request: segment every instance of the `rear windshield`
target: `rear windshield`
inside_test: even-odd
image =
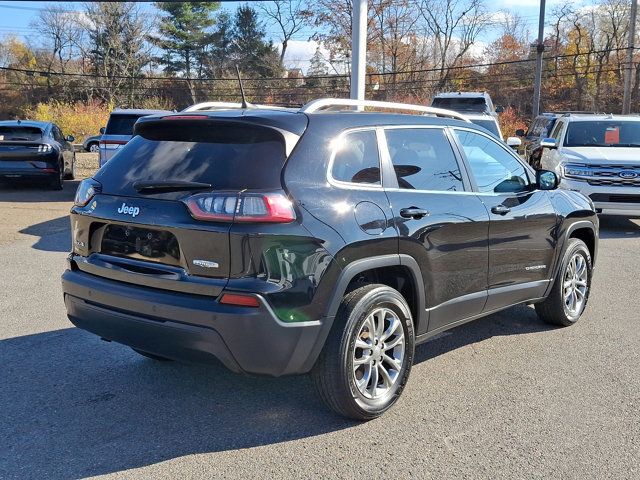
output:
[[[453,110],[464,110],[483,111],[488,108],[484,98],[479,97],[441,98],[435,97],[432,102],[432,106],[435,107]]]
[[[42,137],[42,130],[36,127],[7,126],[0,126],[0,141],[39,141]]]
[[[564,145],[568,147],[593,146],[634,147],[640,147],[640,122],[632,121],[625,121],[608,120],[604,121],[582,121],[570,122],[567,128]]]
[[[133,183],[141,181],[187,181],[207,183],[217,190],[266,189],[281,188],[281,171],[286,159],[284,143],[279,133],[271,129],[246,125],[199,122],[174,122],[160,126],[147,128],[128,143],[99,171],[95,178],[103,184],[104,192],[116,190],[120,193],[133,193]]]
[[[135,122],[142,116],[138,115],[133,115],[111,114],[104,134],[111,135],[133,135],[133,129]]]
[[[495,137],[500,138],[500,134],[497,127],[496,122],[492,120],[481,120],[471,119],[472,123],[479,126],[484,128],[494,135]]]

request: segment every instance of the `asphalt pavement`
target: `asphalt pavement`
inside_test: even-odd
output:
[[[315,396],[307,376],[274,379],[239,376],[219,367],[189,365],[145,359],[124,346],[106,342],[73,327],[65,315],[60,282],[71,240],[67,215],[77,182],[68,182],[63,192],[49,192],[36,188],[0,188],[0,479],[68,479],[98,476],[113,478],[470,478],[560,478],[567,479],[640,478],[640,254],[640,220],[602,216],[600,249],[591,297],[585,315],[573,328],[555,329],[539,321],[531,307],[520,306],[455,329],[418,347],[410,381],[397,405],[380,419],[363,424],[342,419],[327,411]]]

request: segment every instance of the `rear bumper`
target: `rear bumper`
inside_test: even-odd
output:
[[[64,298],[69,320],[78,327],[102,337],[131,347],[176,360],[209,363],[218,359],[228,368],[235,372],[276,376],[304,373],[311,369],[321,349],[331,324],[329,319],[300,323],[286,324],[277,319],[264,299],[260,297],[261,307],[251,308],[222,305],[210,297],[165,291],[116,282],[79,271],[66,270],[62,278]]]
[[[0,161],[0,178],[48,178],[57,176],[58,174],[57,168],[53,165],[46,164],[45,162],[17,161]],[[39,164],[41,167],[34,166],[34,163]]]

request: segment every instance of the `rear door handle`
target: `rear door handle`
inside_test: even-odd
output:
[[[400,216],[404,218],[408,218],[419,219],[424,217],[430,215],[430,211],[416,207],[410,207],[408,208],[404,208],[400,210]]]
[[[510,208],[503,205],[498,205],[491,208],[491,212],[498,215],[505,215],[511,211],[511,209]]]

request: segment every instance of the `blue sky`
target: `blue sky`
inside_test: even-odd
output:
[[[29,37],[35,41],[37,37],[31,24],[37,16],[39,11],[48,5],[57,4],[68,10],[82,9],[82,2],[8,1],[0,1],[0,36],[13,33],[23,37]],[[527,25],[532,39],[537,35],[537,28],[539,4],[539,0],[486,0],[486,3],[493,12],[505,11],[516,13],[521,16]],[[309,29],[300,33],[291,45],[287,60],[288,66],[299,66],[306,69],[309,59],[317,46],[307,41],[313,31]],[[247,2],[224,2],[222,8],[234,11],[237,6]],[[547,15],[554,6],[559,4],[562,0],[547,0]],[[483,44],[489,43],[492,39],[492,33],[488,33],[485,37],[481,39]],[[155,11],[150,2],[142,3],[142,8]],[[268,34],[275,36],[275,30],[268,29]]]

